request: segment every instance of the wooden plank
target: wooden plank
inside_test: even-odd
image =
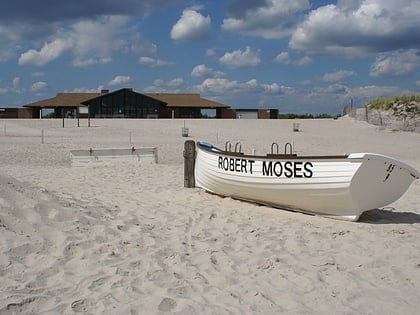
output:
[[[195,178],[194,174],[195,160],[196,151],[195,150],[195,141],[191,140],[186,140],[184,146],[184,187],[187,188],[194,188],[195,186]]]

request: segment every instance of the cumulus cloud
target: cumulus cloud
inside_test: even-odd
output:
[[[338,70],[340,71],[329,72],[323,75],[322,80],[324,82],[340,82],[346,79],[355,75],[355,72],[350,70]]]
[[[40,81],[33,83],[31,87],[31,91],[35,92],[39,92],[43,90],[48,86],[46,82]]]
[[[226,74],[220,71],[216,71],[210,68],[203,64],[201,64],[196,66],[195,66],[192,71],[191,74],[192,77],[199,77],[214,78],[218,78],[226,76],[224,75]]]
[[[233,69],[237,68],[254,67],[260,64],[261,60],[259,56],[259,51],[253,50],[248,46],[247,46],[244,51],[240,50],[236,50],[231,52],[226,52],[219,60],[220,63],[228,67]]]
[[[199,85],[195,87],[200,93],[207,94],[221,95],[232,94],[241,94],[249,96],[253,93],[259,94],[263,95],[264,93],[277,94],[282,94],[290,92],[292,88],[280,85],[278,83],[264,84],[259,83],[257,79],[252,79],[245,82],[239,82],[235,80],[231,81],[225,78],[207,78]]]
[[[268,39],[279,39],[290,35],[294,29],[298,21],[298,16],[301,12],[310,8],[310,3],[306,0],[296,0],[292,1],[288,0],[246,1],[233,0],[228,8],[229,17],[223,20],[222,28],[227,31],[235,32],[262,37]]]
[[[183,12],[181,17],[171,29],[170,35],[173,40],[186,41],[195,41],[205,39],[209,37],[211,26],[211,18],[208,16],[204,16],[200,13],[192,9],[187,9],[183,11]]]
[[[112,60],[110,52],[113,48],[120,49],[119,41],[123,40],[132,43],[136,39],[131,37],[129,33],[135,32],[135,28],[124,25],[122,34],[113,38],[114,43],[107,40],[108,46],[102,41],[107,34],[114,34],[114,31],[120,31],[115,25],[111,25],[103,18],[112,16],[116,19],[124,17],[128,19],[132,18],[136,19],[147,15],[154,11],[185,2],[185,0],[123,0],[119,1],[107,0],[84,0],[82,4],[77,1],[59,1],[39,0],[35,1],[19,0],[1,0],[0,5],[0,62],[6,62],[22,54],[21,48],[33,44],[31,53],[24,55],[22,61],[31,64],[41,64],[48,61],[40,61],[49,58],[42,56],[45,52],[39,50],[43,47],[38,44],[45,42],[47,46],[58,39],[68,39],[74,32],[78,33],[73,44],[74,60],[75,65],[83,66],[98,63],[106,63]],[[88,26],[86,30],[92,34],[89,25],[83,24],[86,21],[98,21],[98,30],[102,29],[103,34],[98,33],[99,37],[91,37],[91,43],[98,44],[97,51],[93,48],[87,48],[88,42],[84,40],[82,47],[77,46],[77,37],[83,34],[83,27]],[[153,46],[144,41],[140,47],[133,46],[133,50],[143,50],[137,55],[146,55],[145,50],[153,50]],[[76,30],[69,30],[68,27],[78,23],[81,22],[82,34]],[[65,28],[63,36],[54,35],[57,29]],[[101,49],[105,47],[105,52]]]
[[[71,51],[73,55],[73,65],[78,66],[84,66],[96,64],[105,64],[112,61],[112,56],[115,52],[120,51],[127,47],[128,43],[124,40],[125,36],[124,32],[128,19],[120,16],[104,16],[94,20],[83,20],[72,24],[68,30],[60,30],[54,35],[54,39],[44,44],[40,50],[31,49],[21,54],[18,62],[21,65],[26,65],[43,66],[60,57],[66,52]]]
[[[295,61],[295,63],[296,65],[301,66],[305,65],[310,64],[313,62],[312,58],[308,56],[305,56]]]
[[[159,67],[171,64],[171,62],[153,58],[151,57],[140,57],[139,60],[139,64],[146,66],[153,67]]]
[[[122,49],[128,44],[124,40],[123,31],[128,21],[128,17],[116,16],[104,16],[94,20],[85,20],[74,23],[72,26],[73,51],[75,58],[73,62],[74,66],[83,66],[95,64],[105,64],[111,62],[113,53]]]
[[[21,55],[18,61],[19,65],[26,65],[43,66],[61,56],[64,52],[68,50],[72,47],[72,43],[70,40],[60,39],[56,39],[49,43],[44,44],[44,45],[39,51],[32,49],[22,54]]]
[[[370,70],[370,75],[374,77],[400,77],[409,75],[414,73],[417,68],[420,67],[420,49],[411,49],[407,51],[399,51],[388,53],[383,53],[378,55]]]
[[[282,85],[280,85],[277,83],[273,83],[269,84],[262,84],[261,86],[263,90],[267,93],[274,94],[284,94],[293,92],[293,88]]]
[[[203,93],[207,93],[218,94],[220,95],[226,93],[237,93],[241,91],[248,91],[248,92],[256,86],[256,80],[254,79],[246,82],[241,83],[236,81],[231,81],[225,78],[208,78],[203,81],[200,86],[196,87]]]
[[[292,64],[300,66],[306,65],[312,63],[312,58],[308,57],[310,56],[305,56],[299,59],[293,60],[290,55],[287,51],[282,51],[284,52],[281,52],[276,56],[274,60],[276,63],[289,65]]]
[[[181,92],[185,93],[185,88],[181,88],[184,86],[185,82],[183,78],[178,77],[167,81],[161,80],[163,79],[154,80],[153,85],[147,87],[143,89],[144,92],[149,93],[177,93]]]
[[[14,77],[12,81],[13,87],[15,90],[19,89],[21,80],[19,77]]]
[[[306,18],[296,29],[290,38],[289,45],[292,49],[301,50],[315,54],[345,54],[349,56],[362,56],[367,54],[391,51],[402,48],[406,49],[418,47],[418,38],[420,38],[420,23],[418,23],[418,16],[420,12],[420,7],[417,0],[403,0],[399,1],[379,0],[360,0],[358,1],[338,1],[336,5],[330,4],[311,11]]]
[[[206,56],[211,57],[216,55],[215,49],[214,48],[210,48],[206,50],[205,54]]]
[[[173,79],[168,82],[168,86],[171,87],[177,87],[181,86],[185,83],[184,79],[180,78],[177,78]]]
[[[136,33],[131,36],[131,38],[129,42],[130,46],[130,50],[135,54],[139,56],[148,56],[156,54],[157,50],[157,45],[144,38],[141,34],[137,33]]]
[[[291,59],[289,53],[284,51],[283,51],[276,56],[275,61],[276,63],[283,64],[289,64],[291,63]]]
[[[108,83],[108,85],[112,86],[119,85],[123,85],[128,84],[132,82],[132,80],[130,76],[117,75],[117,76]]]

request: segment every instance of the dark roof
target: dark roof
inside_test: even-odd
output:
[[[167,107],[181,107],[213,109],[216,108],[229,108],[229,106],[216,102],[207,99],[201,98],[199,94],[185,93],[145,93],[144,95],[166,104]],[[24,105],[24,107],[43,107],[47,108],[66,107],[76,107],[88,105],[92,100],[125,90],[133,93],[142,94],[135,92],[131,89],[126,88],[109,93],[58,93],[55,97]]]
[[[47,108],[66,107],[74,107],[85,106],[81,103],[89,99],[92,99],[102,94],[100,93],[58,93],[55,97],[47,99],[24,105],[24,107],[43,107]]]
[[[153,98],[161,101],[167,104],[167,107],[195,107],[211,109],[212,108],[228,108],[229,106],[213,101],[201,98],[199,94],[165,93],[148,93],[144,95],[146,95]]]

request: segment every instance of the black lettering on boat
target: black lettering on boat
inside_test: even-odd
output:
[[[281,177],[281,176],[283,172],[283,167],[281,163],[281,162],[278,161],[274,163],[273,168],[273,172],[277,177]]]
[[[313,164],[310,162],[305,162],[304,165],[304,177],[307,178],[311,178],[313,175],[313,170],[312,172]]]
[[[309,178],[313,177],[313,165],[311,162],[295,161],[281,161],[263,160],[261,166],[262,176],[270,176],[292,178]],[[253,174],[255,160],[250,160],[239,158],[219,156],[217,161],[218,169],[225,171],[247,174]]]
[[[229,161],[229,170],[233,172],[235,169],[235,160],[232,158],[230,158]]]
[[[240,172],[243,173],[247,173],[247,160],[243,159],[241,159],[241,167]]]
[[[262,172],[263,176],[272,176],[273,174],[272,163],[274,162],[270,161],[266,161],[264,160],[262,164]]]
[[[248,161],[250,165],[250,169],[249,167],[250,173],[251,174],[253,174],[253,163],[256,161],[254,160],[248,160]]]
[[[289,178],[293,177],[293,163],[290,161],[286,161],[284,164],[284,173],[285,177]]]
[[[297,178],[301,178],[303,177],[302,170],[302,166],[303,162],[297,161],[295,162],[294,163],[294,177]]]
[[[253,165],[255,162],[255,160],[249,160],[238,158],[231,158],[220,156],[219,155],[217,164],[219,169],[226,171],[228,171],[247,174],[249,172],[251,175],[253,172]]]

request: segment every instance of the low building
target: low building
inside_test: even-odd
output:
[[[42,109],[54,109],[55,118],[87,116],[91,118],[201,118],[201,109],[216,109],[216,118],[221,118],[221,111],[230,107],[223,104],[202,98],[197,94],[150,93],[144,94],[135,92],[130,88],[125,88],[112,92],[103,89],[100,93],[58,93],[55,97],[24,105],[27,108],[32,108],[33,118],[38,118],[42,116]]]
[[[87,107],[81,103],[88,99],[96,97],[102,94],[100,93],[58,93],[55,97],[38,101],[33,103],[28,104],[23,106],[24,108],[28,108],[32,110],[32,118],[40,118],[43,114],[43,110],[48,109],[54,111],[54,115],[56,118],[69,117],[77,117],[80,107]]]
[[[0,108],[0,119],[8,118],[11,119],[17,119],[32,118],[32,110],[28,108]]]
[[[279,113],[278,109],[226,109],[222,111],[222,118],[231,119],[277,119],[279,114]]]

